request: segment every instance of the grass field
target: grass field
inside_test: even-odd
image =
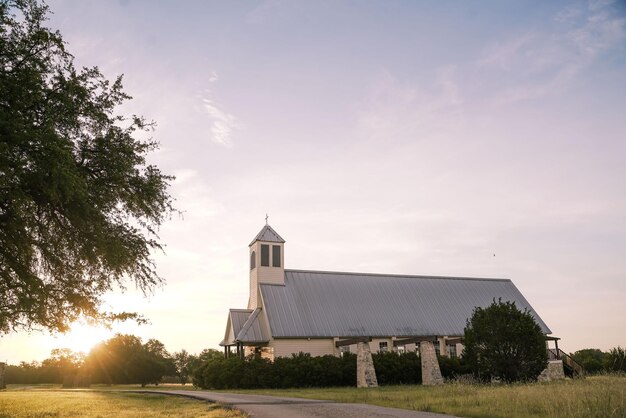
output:
[[[338,388],[270,390],[234,390],[229,392],[251,393],[321,399],[343,402],[366,403],[383,406],[451,414],[461,417],[487,417],[610,418],[626,418],[626,376],[591,376],[585,379],[567,380],[544,383],[501,385],[484,385],[451,383],[435,387],[413,386],[388,386],[370,389]],[[141,389],[139,385],[92,386],[90,391],[57,391],[58,386],[36,386],[39,390],[35,392],[32,387],[22,387],[10,385],[9,390],[0,394],[0,418],[7,417],[106,416],[113,415],[121,417],[168,416],[195,417],[199,416],[218,417],[242,417],[237,412],[220,409],[214,405],[180,398],[134,394],[124,394],[113,391]],[[190,385],[165,385],[145,387],[149,389],[197,390]],[[49,404],[54,401],[59,403],[59,410],[54,410]],[[31,409],[29,414],[18,408],[41,408]],[[68,414],[77,409],[81,411],[80,415]],[[39,394],[50,394],[47,400]],[[114,407],[119,409],[101,409]]]
[[[443,413],[464,417],[499,417],[602,418],[614,417],[626,418],[626,376],[597,376],[581,379],[529,384],[493,385],[448,384],[436,387],[412,386],[390,386],[368,389],[344,388],[285,390],[257,390],[240,392],[322,399],[344,402],[368,403],[383,406]]]
[[[9,390],[0,392],[0,418],[86,417],[90,418],[101,417],[132,418],[139,417],[182,417],[241,418],[245,416],[238,412],[224,409],[214,404],[195,400],[163,395],[136,394],[130,393],[85,391],[71,390],[62,391],[46,389],[25,389],[19,390]]]

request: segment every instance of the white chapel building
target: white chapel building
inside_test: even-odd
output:
[[[224,338],[220,345],[224,347],[227,355],[249,355],[254,353],[270,359],[305,352],[313,356],[338,355],[346,351],[356,352],[358,343],[368,343],[370,351],[413,351],[424,341],[432,341],[437,352],[442,355],[455,356],[461,353],[461,340],[466,322],[476,307],[486,307],[496,299],[514,302],[520,310],[528,309],[546,335],[552,332],[512,282],[507,279],[494,279],[317,271],[285,269],[285,241],[270,225],[265,225],[249,245],[249,279],[250,293],[247,309],[230,309]]]

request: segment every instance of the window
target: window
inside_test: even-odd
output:
[[[447,344],[447,348],[448,356],[452,358],[455,357],[457,357],[457,349],[456,344]]]
[[[386,342],[380,342],[379,345],[379,351],[382,352],[387,352],[388,350],[388,343]]]
[[[433,344],[435,349],[436,355],[440,355],[440,342],[438,341],[437,341],[433,342]]]
[[[272,248],[272,266],[275,267],[281,267],[281,247],[277,245],[273,245]]]
[[[255,268],[256,266],[256,254],[254,250],[251,254],[250,261],[250,268],[251,270]]]
[[[402,346],[397,346],[397,352],[401,354],[401,353],[405,353],[406,352],[406,348],[403,344]]]
[[[261,266],[269,266],[269,245],[261,245]]]

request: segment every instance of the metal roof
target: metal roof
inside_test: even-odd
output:
[[[285,240],[278,235],[270,226],[266,224],[252,241],[249,245],[250,246],[257,241],[272,242],[285,243]]]
[[[295,337],[418,336],[430,335],[449,336],[462,336],[466,322],[475,307],[486,307],[499,298],[514,302],[518,308],[529,310],[545,333],[550,334],[550,330],[511,281],[507,279],[491,279],[373,274],[285,270],[285,285],[260,284],[260,288],[272,335],[276,338]]]
[[[234,337],[232,341],[227,341],[226,338],[220,343],[221,346],[228,345],[234,345],[236,342],[249,343],[269,342],[269,338],[265,332],[263,332],[263,328],[260,323],[260,313],[261,309],[258,308],[253,311],[248,309],[230,309],[229,314],[230,324],[232,327],[232,334]]]
[[[231,324],[233,328],[233,335],[236,336],[240,331],[252,312],[254,310],[244,309],[230,309],[229,313],[231,320]]]
[[[269,342],[269,337],[263,331],[260,321],[260,315],[261,309],[257,308],[250,315],[246,321],[243,325],[241,329],[237,334],[236,340],[244,343],[248,343]]]

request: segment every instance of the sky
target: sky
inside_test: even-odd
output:
[[[162,341],[169,351],[215,349],[224,335],[228,308],[246,308],[248,297],[248,245],[269,218],[269,223],[285,240],[285,268],[383,273],[510,278],[551,329],[565,351],[626,345],[626,3],[618,0],[568,1],[280,1],[221,2],[48,0],[53,14],[48,25],[61,31],[79,66],[98,66],[109,79],[123,74],[125,90],[134,97],[119,112],[142,115],[158,124],[154,136],[162,146],[150,159],[164,171],[177,177],[170,190],[181,212],[159,229],[166,252],[153,255],[165,284],[147,298],[132,289],[107,295],[105,309],[136,310],[151,320],[150,325],[121,324],[108,331],[79,326],[67,336],[20,332],[0,337],[0,360],[14,362],[46,359],[53,348],[71,345],[87,350],[94,341],[121,331]]]

